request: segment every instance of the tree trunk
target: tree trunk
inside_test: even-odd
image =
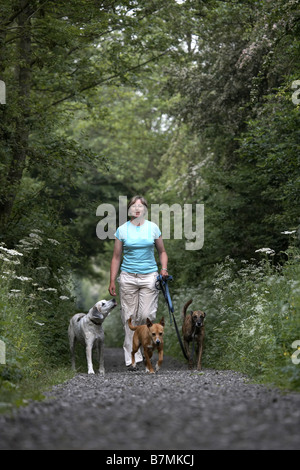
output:
[[[29,128],[30,104],[31,70],[31,18],[31,9],[28,0],[20,0],[20,13],[16,20],[19,32],[19,38],[16,45],[18,57],[18,63],[15,70],[16,82],[18,87],[17,94],[17,110],[15,122],[15,129],[13,141],[11,148],[11,159],[9,169],[7,175],[6,193],[4,198],[0,201],[0,220],[1,226],[5,228],[11,214],[13,206],[21,181],[26,162],[26,157],[28,148]],[[9,96],[6,105],[9,106]]]

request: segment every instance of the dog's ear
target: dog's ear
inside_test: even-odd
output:
[[[99,301],[95,304],[94,308],[100,313],[102,309],[103,304],[104,306],[104,301]]]
[[[204,313],[204,319],[206,316],[206,312],[202,312]]]
[[[165,324],[164,317],[162,317],[160,321],[160,323],[164,328]]]
[[[191,309],[190,313],[191,317],[193,315],[193,311]]]
[[[150,328],[153,324],[149,318],[147,318],[146,323],[147,327]]]
[[[91,315],[93,316],[97,314],[102,310],[98,308],[97,304],[95,305],[90,309],[89,313],[93,314]]]

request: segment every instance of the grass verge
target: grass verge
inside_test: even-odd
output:
[[[59,367],[61,368],[45,370],[38,378],[32,378],[30,377],[22,379],[19,383],[15,384],[11,382],[2,381],[0,384],[0,413],[6,413],[21,406],[26,406],[31,400],[42,401],[45,397],[44,393],[50,390],[55,385],[60,384],[72,378],[75,374],[70,367]]]

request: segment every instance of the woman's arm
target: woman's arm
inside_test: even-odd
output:
[[[116,237],[115,242],[113,256],[112,258],[110,272],[110,279],[109,292],[112,296],[116,296],[116,287],[115,282],[119,269],[121,261],[123,247],[123,243],[118,239]]]
[[[161,265],[162,267],[160,273],[163,277],[167,277],[168,276],[168,272],[167,268],[168,264],[168,257],[164,247],[164,243],[162,237],[160,236],[159,238],[155,240],[155,244],[158,251],[159,256]]]

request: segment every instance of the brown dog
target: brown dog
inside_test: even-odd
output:
[[[193,364],[193,357],[191,356],[189,348],[190,342],[195,342],[197,351],[197,370],[201,370],[202,364],[202,358],[204,339],[205,334],[204,319],[206,315],[205,312],[199,310],[191,311],[187,316],[187,309],[192,302],[192,298],[184,305],[182,313],[183,323],[182,330],[185,350],[189,359],[189,367],[192,368]]]
[[[164,318],[160,319],[160,323],[153,324],[147,317],[147,321],[146,325],[132,326],[131,317],[128,321],[129,328],[135,332],[133,337],[132,360],[132,366],[136,368],[135,359],[135,355],[141,345],[143,347],[146,364],[146,371],[154,374],[154,370],[151,362],[151,358],[153,354],[153,350],[157,349],[159,354],[158,361],[156,365],[156,372],[160,369],[163,359],[163,346],[164,322]]]

